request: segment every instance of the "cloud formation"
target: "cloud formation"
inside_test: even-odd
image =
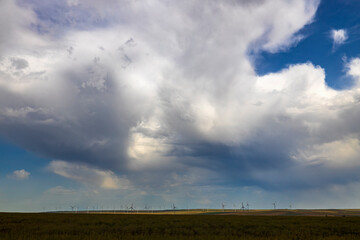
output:
[[[213,1],[169,2],[160,0],[140,2],[134,1],[107,1],[105,5],[95,1],[64,1],[42,3],[34,0],[18,5],[2,2],[6,8],[15,8],[23,19],[31,18],[30,24],[15,23],[11,30],[1,29],[9,32],[9,38],[15,38],[15,34],[29,34],[33,40],[27,43],[8,41],[1,42],[0,83],[0,136],[44,157],[62,160],[50,162],[49,169],[57,174],[84,183],[110,189],[119,189],[131,186],[154,189],[183,184],[226,184],[240,186],[255,186],[267,189],[313,188],[358,181],[359,133],[358,125],[359,111],[359,85],[357,79],[351,88],[340,91],[329,88],[325,82],[325,70],[310,63],[295,64],[277,73],[257,76],[252,61],[260,51],[276,52],[284,51],[301,40],[300,29],[312,22],[319,2],[307,0],[245,1]],[[359,79],[359,60],[354,58],[348,67],[348,76]],[[333,41],[343,42],[346,35],[338,31]]]
[[[340,29],[336,30],[334,28],[331,32],[331,37],[333,41],[333,45],[336,46],[338,46],[344,44],[347,39],[348,39],[348,35],[346,30],[344,29]]]
[[[10,178],[11,178],[18,180],[25,180],[29,178],[30,174],[30,173],[23,169],[19,170],[15,170],[10,176]]]
[[[100,187],[106,189],[129,189],[130,185],[129,181],[125,178],[121,178],[117,176],[111,171],[105,171],[73,163],[69,163],[64,161],[53,161],[48,165],[48,170],[49,170],[61,176],[86,184],[95,185],[93,186]]]

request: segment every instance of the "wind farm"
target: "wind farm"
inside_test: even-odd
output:
[[[339,217],[356,216],[360,216],[360,209],[289,209],[250,209],[243,206],[240,208],[222,208],[216,209],[206,208],[186,209],[178,208],[174,205],[171,205],[171,208],[165,209],[152,209],[146,205],[143,209],[136,209],[131,206],[125,209],[110,209],[92,210],[90,211],[86,209],[80,210],[76,209],[72,210],[54,211],[50,210],[45,212],[40,213],[46,214],[50,213],[65,214],[126,214],[149,215],[226,215],[249,216],[307,216],[330,217]]]
[[[360,235],[360,209],[295,209],[291,203],[286,209],[278,208],[277,201],[269,202],[268,209],[251,209],[248,201],[230,204],[224,201],[219,204],[219,208],[181,208],[173,202],[167,205],[162,203],[159,208],[154,207],[149,204],[145,204],[141,207],[132,202],[125,204],[120,204],[118,208],[105,207],[99,204],[91,209],[88,205],[83,207],[78,204],[72,204],[65,208],[57,207],[52,210],[45,210],[40,212],[26,213],[0,213],[0,239],[4,240],[17,239],[41,240],[50,239],[67,239],[71,240],[84,239],[197,239],[213,239],[286,240],[290,239],[305,240],[311,239],[318,240],[356,240]]]

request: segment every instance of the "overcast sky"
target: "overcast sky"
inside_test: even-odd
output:
[[[220,208],[223,201],[229,208],[248,201],[251,208],[270,208],[275,200],[279,208],[359,208],[360,186],[360,43],[360,5],[359,1],[281,0],[206,0],[178,1],[154,0],[135,1],[127,0],[69,0],[51,1],[29,0],[1,0],[0,8],[0,211],[70,210],[70,205],[95,209],[124,208],[134,202],[135,208],[144,208],[145,204],[154,208],[169,208],[173,202],[180,208],[195,207]]]

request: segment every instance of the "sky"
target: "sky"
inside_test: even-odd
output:
[[[360,2],[355,0],[220,0],[177,1],[153,0],[134,1],[128,0],[67,0],[51,1],[29,0],[1,0],[0,8],[0,211],[23,211],[27,212],[79,209],[123,209],[133,204],[136,209],[167,209],[174,203],[178,208],[220,208],[223,202],[226,208],[239,208],[247,202],[251,208],[272,208],[275,201],[278,208],[337,208],[360,208],[360,61]]]

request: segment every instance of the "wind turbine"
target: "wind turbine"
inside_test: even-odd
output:
[[[174,216],[175,214],[176,207],[174,203],[172,203],[172,208],[174,212]]]
[[[147,212],[149,209],[149,207],[146,203],[144,208]]]
[[[127,214],[129,212],[129,208],[127,204],[124,206],[124,207],[126,211]]]
[[[224,213],[225,206],[227,206],[223,203],[221,205]]]
[[[247,210],[249,210],[249,206],[250,206],[248,202],[247,202],[246,206]]]
[[[70,206],[72,210],[72,212],[74,212],[74,208],[77,207],[73,205]]]
[[[276,202],[275,202],[271,204],[275,207],[273,208],[276,209]]]
[[[133,203],[131,203],[131,205],[129,209],[131,209],[129,210],[133,212],[134,210],[134,208]]]
[[[243,212],[245,209],[243,202],[241,203],[242,207],[241,208]]]

